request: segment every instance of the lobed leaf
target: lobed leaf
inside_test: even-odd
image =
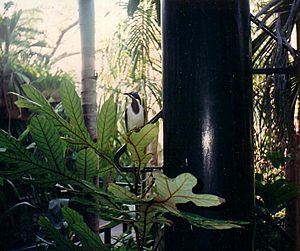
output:
[[[197,184],[197,180],[192,174],[188,173],[184,173],[180,175],[173,179],[169,178],[165,175],[161,173],[153,173],[155,180],[155,190],[156,196],[154,200],[158,203],[168,211],[175,213],[175,214],[179,212],[176,206],[176,204],[191,202],[198,206],[203,207],[208,207],[217,206],[225,202],[225,200],[217,196],[208,194],[194,194],[192,191],[193,187]]]

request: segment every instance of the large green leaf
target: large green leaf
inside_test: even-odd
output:
[[[92,250],[90,251],[97,250],[102,250],[104,251],[109,249],[103,244],[103,243],[100,237],[93,232],[86,224],[83,220],[83,217],[77,212],[67,207],[66,207],[62,209],[64,216],[69,225],[70,230],[74,232],[77,237],[79,238],[81,243],[84,250]]]
[[[2,130],[0,130],[0,147],[3,147],[4,150],[0,152],[0,162],[16,164],[17,165],[1,172],[4,177],[13,178],[18,178],[24,175],[30,174],[39,177],[39,181],[48,182],[74,182],[78,184],[80,180],[73,176],[69,171],[64,168],[64,166],[57,163],[58,166],[53,166],[53,162],[52,158],[51,153],[47,153],[51,161],[47,159],[47,163],[44,159],[38,159],[34,157],[33,153],[29,150],[19,141]],[[58,152],[52,152],[53,155],[56,156]],[[43,146],[44,151],[46,150],[46,146]],[[42,141],[38,144],[43,144]],[[58,149],[61,147],[59,145]]]
[[[142,167],[147,164],[147,163],[150,159],[152,157],[152,153],[146,153],[146,147],[157,137],[158,133],[158,126],[154,124],[147,124],[138,132],[133,132],[128,136],[127,141],[127,148],[131,155],[131,160],[136,163],[141,167]]]
[[[139,203],[147,203],[153,200],[153,198],[154,197],[150,196],[146,198],[141,198],[137,197],[134,193],[132,193],[125,188],[113,183],[111,183],[108,188],[108,191],[114,195],[117,200],[120,200],[125,203],[130,203],[134,204]]]
[[[50,238],[54,240],[56,248],[54,249],[63,251],[70,250],[75,250],[73,251],[80,250],[80,249],[74,245],[71,241],[64,236],[56,229],[54,227],[49,221],[46,217],[40,217],[39,219],[39,223],[42,227],[47,233],[50,237]]]
[[[196,205],[202,207],[208,207],[217,206],[225,202],[225,200],[217,196],[208,194],[194,194],[192,191],[193,187],[197,184],[197,179],[192,175],[188,173],[184,173],[180,175],[173,179],[169,178],[165,175],[161,173],[153,173],[155,180],[155,190],[156,196],[154,200],[162,207],[171,212],[175,214],[179,212],[176,205],[181,203],[192,202]]]
[[[53,124],[57,127],[59,131],[67,135],[64,139],[69,143],[73,145],[94,145],[88,134],[86,128],[84,130],[81,118],[82,114],[81,110],[78,111],[78,95],[74,94],[75,90],[71,91],[69,90],[71,89],[70,84],[67,84],[68,88],[63,89],[61,91],[64,95],[64,102],[68,107],[68,116],[72,116],[72,122],[76,117],[81,121],[77,122],[69,123],[65,120],[57,113],[54,110],[51,105],[39,91],[32,86],[28,84],[24,84],[22,87],[27,97],[24,97],[18,94],[14,94],[20,99],[15,102],[18,107],[23,108],[27,108],[39,114],[44,115],[47,119],[51,120]],[[71,104],[70,103],[73,98],[76,105],[75,109],[70,108]],[[68,91],[70,91],[69,96],[64,93]],[[77,97],[72,97],[75,95]]]
[[[102,151],[106,151],[109,146],[110,146],[109,141],[116,131],[117,119],[117,108],[115,103],[114,102],[112,97],[111,97],[103,104],[97,118],[97,143],[98,149]]]
[[[121,200],[134,202],[139,200],[139,198],[133,193],[132,193],[125,188],[113,183],[111,183],[110,185],[109,183],[108,191],[114,195],[117,198]]]
[[[102,177],[107,177],[108,175],[111,176],[115,174],[116,173],[116,169],[112,164],[108,162],[104,159],[100,159],[99,162],[99,168],[97,174]]]
[[[75,87],[72,83],[65,81],[67,82],[62,83],[61,87],[60,88],[60,95],[63,106],[67,115],[70,119],[70,123],[75,129],[76,127],[77,134],[79,134],[81,138],[85,139],[89,139],[89,135],[86,127],[84,121],[81,103],[80,97],[78,95],[75,89]]]
[[[40,92],[35,88],[31,85],[27,84],[23,84],[22,88],[26,95],[26,97],[16,94],[14,95],[17,95],[19,99],[15,102],[18,107],[21,108],[27,108],[33,111],[34,112],[41,114],[47,117],[47,119],[51,120],[54,125],[59,128],[60,131],[67,132],[69,131],[68,123],[61,117],[55,112],[51,105],[42,94],[41,92]]]
[[[241,228],[243,227],[238,224],[244,225],[242,224],[248,224],[247,222],[241,221],[218,220],[214,219],[206,218],[201,216],[197,214],[182,212],[181,211],[181,216],[189,221],[193,226],[209,229],[214,229],[218,230],[236,228]]]
[[[94,176],[97,174],[97,156],[93,150],[89,148],[88,149],[84,149],[78,152],[77,158],[75,163],[77,172],[76,173],[77,176],[81,179],[87,180],[88,181],[92,181]]]
[[[26,84],[22,85],[22,88],[25,93],[28,100],[32,101],[32,102],[35,108],[37,106],[44,107],[45,110],[44,111],[48,113],[48,112],[50,113],[53,111],[50,104],[46,99],[41,92],[40,92],[30,84]],[[17,104],[20,101],[16,101]],[[21,98],[23,99],[22,95]]]
[[[27,150],[25,146],[19,141],[2,130],[0,130],[0,146],[3,147],[3,151],[0,152],[0,162],[11,163],[18,166],[1,172],[7,177],[16,178],[25,174],[29,174],[38,173],[40,168],[47,168],[47,164],[44,161],[35,159],[32,153]]]
[[[31,120],[29,127],[30,131],[35,142],[39,150],[41,150],[50,168],[54,168],[60,171],[60,172],[64,172],[65,168],[64,160],[65,152],[66,147],[64,142],[60,138],[58,132],[51,121],[46,119],[46,117],[42,116],[34,116]]]

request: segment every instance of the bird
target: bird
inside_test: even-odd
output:
[[[141,99],[138,93],[136,92],[131,92],[127,93],[123,94],[126,95],[130,97],[132,102],[126,107],[125,116],[125,123],[127,132],[129,132],[133,130],[138,130],[144,126],[145,124],[145,110],[142,104]]]

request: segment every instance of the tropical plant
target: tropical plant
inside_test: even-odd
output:
[[[58,102],[57,90],[60,83],[67,81],[72,81],[70,76],[60,70],[53,70],[51,58],[59,45],[59,40],[52,53],[48,54],[48,47],[43,32],[33,28],[40,21],[38,9],[21,11],[23,10],[12,11],[11,9],[13,2],[4,3],[4,9],[0,16],[0,81],[1,85],[0,90],[0,113],[3,119],[1,120],[0,127],[9,131],[15,136],[19,136],[25,125],[24,120],[28,119],[29,113],[25,110],[19,109],[14,105],[15,97],[8,94],[11,91],[23,94],[21,85],[25,83],[29,83],[35,86],[41,91],[53,102]]]
[[[274,0],[270,1],[264,1],[259,7],[256,13],[251,18],[255,26],[254,38],[252,42],[253,54],[253,69],[264,68],[265,75],[254,76],[254,124],[256,139],[255,147],[257,168],[260,172],[260,166],[265,166],[268,152],[279,152],[287,158],[287,162],[280,167],[279,177],[286,174],[287,180],[298,186],[296,168],[298,156],[297,146],[298,134],[298,129],[294,127],[294,119],[296,104],[299,97],[299,78],[297,78],[297,67],[299,54],[291,45],[293,31],[299,19],[300,1],[296,0],[280,1],[282,0]],[[299,218],[297,214],[295,205],[288,204],[287,211],[286,227],[289,233],[297,241],[299,246],[299,233],[297,233],[295,227]]]
[[[21,113],[14,107],[12,97],[7,95],[8,91],[15,91],[19,92],[21,90],[20,85],[26,82],[29,82],[29,78],[27,75],[28,70],[33,66],[31,65],[47,60],[43,55],[39,53],[38,48],[45,47],[45,42],[42,38],[40,32],[32,28],[28,25],[36,21],[34,14],[30,17],[21,11],[16,11],[9,15],[9,10],[12,4],[12,1],[4,5],[4,11],[0,15],[0,82],[1,86],[0,91],[0,105],[2,118],[1,127],[15,134],[17,130],[13,130],[11,127],[11,119],[26,119],[26,112]]]
[[[143,169],[152,155],[144,151],[146,146],[157,137],[158,127],[154,124],[147,125],[138,132],[131,132],[124,136],[133,165],[134,171],[134,180],[132,184],[123,173],[119,171],[120,175],[124,178],[129,189],[113,183],[109,184],[107,193],[93,184],[93,177],[100,173],[97,169],[97,157],[113,168],[118,168],[114,165],[109,149],[110,138],[113,137],[116,123],[116,106],[112,98],[107,100],[99,112],[97,120],[97,143],[92,140],[84,123],[83,114],[79,98],[73,85],[65,82],[60,89],[60,95],[67,119],[60,116],[42,94],[32,86],[27,84],[22,87],[26,97],[16,94],[19,99],[16,103],[20,108],[29,108],[37,114],[31,119],[28,127],[31,136],[36,145],[34,153],[27,145],[8,134],[4,130],[0,131],[0,144],[1,148],[0,161],[16,165],[0,171],[2,176],[13,179],[26,179],[52,187],[57,184],[71,194],[72,201],[86,206],[85,209],[90,212],[99,214],[101,218],[117,223],[124,222],[132,227],[136,236],[135,248],[141,251],[146,244],[147,236],[153,225],[158,224],[172,225],[167,216],[169,214],[186,219],[195,226],[213,229],[225,229],[235,227],[240,227],[236,222],[207,219],[200,216],[179,211],[176,205],[190,201],[198,206],[205,207],[217,206],[226,201],[214,195],[200,194],[193,194],[192,189],[198,181],[191,174],[185,173],[180,175],[174,179],[170,179],[160,172],[153,172],[146,183],[141,179]],[[87,227],[78,213],[66,208],[63,212],[68,225],[69,235],[63,236],[44,218],[39,219],[41,224],[54,240],[56,249],[60,250],[64,249],[105,250],[112,247],[105,247],[100,238]],[[129,210],[128,205],[135,206],[135,211]],[[70,161],[71,152],[74,160]],[[79,243],[74,240],[80,239]]]

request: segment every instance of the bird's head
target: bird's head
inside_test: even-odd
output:
[[[138,93],[136,92],[131,92],[127,93],[124,93],[124,95],[126,95],[130,97],[132,99],[139,101],[140,105],[141,103],[141,99]]]

